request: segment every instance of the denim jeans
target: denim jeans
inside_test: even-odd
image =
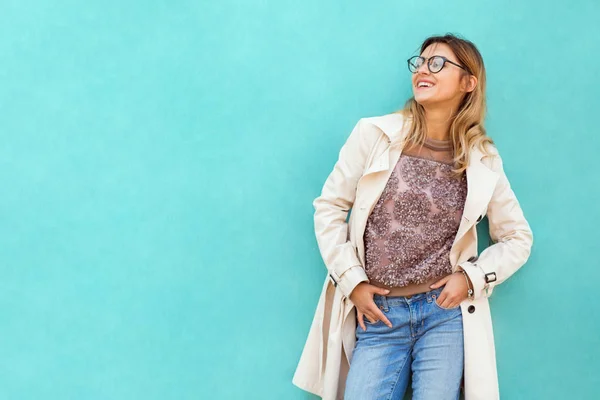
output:
[[[440,307],[436,301],[445,286],[423,293],[419,293],[411,296],[390,296],[374,295],[374,302],[392,323],[391,329],[381,321],[372,323],[364,316],[366,331],[357,322],[356,333],[356,343],[353,353],[347,378],[344,400],[403,400],[409,380],[411,378],[412,400],[459,400],[464,362],[463,337],[463,323],[460,305],[449,309]]]

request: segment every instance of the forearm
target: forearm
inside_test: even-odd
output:
[[[488,205],[487,214],[489,222],[489,229],[490,237],[495,243],[482,251],[478,258],[458,264],[469,276],[474,288],[476,298],[483,296],[489,297],[495,286],[503,282],[515,273],[529,258],[533,242],[533,235],[530,226],[523,213],[522,209],[503,169],[502,159],[497,155],[494,164],[494,170],[500,175],[492,197]]]

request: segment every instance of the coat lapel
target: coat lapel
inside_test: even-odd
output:
[[[486,209],[495,188],[499,175],[482,162],[482,159],[485,155],[477,148],[471,150],[470,158],[470,162],[467,166],[466,172],[468,189],[460,225],[457,232],[455,242],[459,240],[477,220],[481,216],[486,216],[482,214]]]
[[[405,129],[408,125],[404,126],[404,120],[401,114],[395,113],[380,117],[375,117],[370,119],[371,123],[381,130],[386,138],[387,144],[385,150],[374,159],[369,167],[362,176],[383,171],[388,171],[390,168],[390,163],[393,162],[393,156],[390,152],[390,145],[393,140],[405,133]]]

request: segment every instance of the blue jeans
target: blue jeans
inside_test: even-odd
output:
[[[392,329],[380,321],[372,323],[364,316],[366,331],[357,322],[356,333],[356,344],[353,352],[347,379],[344,400],[403,400],[408,383],[411,378],[412,400],[458,400],[460,393],[464,362],[462,313],[459,305],[449,309],[440,307],[436,301],[445,286],[423,293],[419,293],[411,296],[390,296],[374,295],[374,302],[392,323]]]

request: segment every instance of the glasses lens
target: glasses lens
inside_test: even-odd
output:
[[[423,59],[419,56],[414,56],[408,60],[408,66],[410,71],[412,72],[416,72],[423,62]]]
[[[444,64],[444,59],[438,56],[436,56],[431,58],[429,62],[429,66],[431,70],[431,72],[438,72],[443,68]]]

